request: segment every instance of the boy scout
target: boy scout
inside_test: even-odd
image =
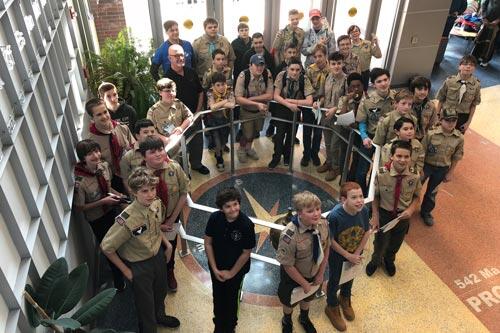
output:
[[[284,61],[284,53],[286,45],[292,44],[296,46],[297,53],[299,53],[305,38],[305,33],[302,28],[298,27],[300,19],[300,12],[296,9],[291,9],[288,14],[289,24],[283,29],[278,32],[273,42],[271,52],[274,55],[276,67]]]
[[[344,57],[344,63],[343,70],[346,75],[348,75],[354,72],[361,73],[361,68],[360,61],[357,55],[352,52],[352,46],[351,41],[348,35],[341,35],[337,40],[338,47],[340,52]]]
[[[369,80],[370,69],[370,65],[372,57],[381,58],[382,56],[381,50],[379,45],[378,38],[372,33],[372,41],[365,40],[360,38],[360,27],[356,25],[352,25],[348,28],[347,33],[350,37],[352,45],[352,53],[358,56],[360,64],[360,68],[364,86],[364,91],[366,92],[368,88]]]
[[[125,100],[119,98],[116,86],[112,83],[106,82],[102,82],[98,88],[98,93],[99,97],[103,99],[110,114],[112,119],[118,121],[122,124],[127,125],[131,131],[133,131],[137,117],[137,112],[131,105],[127,104]]]
[[[101,152],[99,144],[91,140],[87,139],[77,143],[76,148],[76,152],[80,161],[75,165],[75,185],[74,206],[77,211],[82,211],[94,234],[97,244],[100,244],[106,233],[113,224],[115,218],[119,211],[119,205],[122,194],[113,189],[111,185],[111,172],[107,163],[101,160]],[[120,291],[125,290],[125,282],[121,271],[113,264],[109,262],[114,281],[114,287]]]
[[[371,143],[374,136],[379,119],[391,111],[394,98],[394,94],[390,89],[390,74],[388,70],[380,68],[373,68],[370,73],[370,80],[374,86],[375,90],[369,93],[367,97],[363,98],[360,103],[356,117],[356,120],[359,124],[359,130],[362,142],[361,152],[370,157],[372,156],[375,150]],[[362,188],[365,195],[367,194],[366,176],[370,166],[370,162],[360,156],[358,163],[356,174],[356,181]]]
[[[418,140],[422,140],[428,130],[433,128],[438,119],[436,109],[434,102],[429,100],[428,96],[431,88],[431,82],[429,79],[422,76],[417,76],[411,81],[409,89],[414,96],[412,107],[412,113],[417,119],[416,128],[416,137]]]
[[[416,124],[417,120],[411,113],[412,105],[413,101],[413,97],[408,90],[400,90],[395,94],[394,99],[394,110],[385,115],[378,123],[373,141],[376,145],[382,146],[392,140],[396,135],[393,129],[395,122],[402,117],[412,118]]]
[[[134,138],[128,127],[116,121],[112,120],[103,100],[99,98],[93,98],[86,102],[85,107],[86,112],[90,116],[92,121],[89,127],[89,133],[87,138],[92,140],[98,143],[101,149],[102,158],[108,163],[112,172],[112,187],[121,193],[125,192],[121,176],[120,165],[120,161],[124,153],[132,147],[135,142]]]
[[[204,90],[208,90],[211,86],[212,82],[212,75],[215,73],[221,73],[225,76],[227,84],[232,87],[233,84],[231,68],[227,66],[227,62],[226,55],[224,51],[220,49],[216,49],[212,54],[212,58],[213,60],[212,65],[203,76],[202,82],[202,86]]]
[[[475,57],[470,55],[465,55],[460,61],[458,74],[453,76],[449,76],[443,83],[436,96],[438,102],[437,109],[437,113],[440,114],[442,108],[447,109],[452,109],[456,110],[458,118],[456,126],[464,135],[470,125],[477,106],[481,101],[480,88],[481,90],[480,81],[473,75],[477,62]]]
[[[255,54],[250,57],[250,61],[249,68],[241,72],[238,77],[235,88],[235,97],[236,103],[240,105],[240,120],[249,120],[241,124],[242,130],[242,135],[239,142],[240,144],[237,153],[238,159],[240,163],[245,163],[249,158],[256,160],[259,158],[256,152],[252,147],[255,132],[259,132],[262,128],[264,119],[263,116],[268,109],[267,102],[273,98],[273,81],[271,73],[265,66],[265,61],[263,56]]]
[[[395,123],[393,127],[396,137],[382,147],[381,151],[380,162],[380,168],[389,162],[390,162],[391,153],[390,153],[393,143],[400,140],[410,142],[412,149],[410,167],[414,168],[422,176],[423,167],[424,163],[425,153],[424,149],[422,145],[415,137],[415,122],[411,118],[401,117]]]
[[[400,247],[409,228],[409,222],[410,218],[419,205],[419,196],[421,188],[420,178],[417,172],[413,168],[409,168],[410,159],[412,148],[409,142],[399,141],[395,141],[391,148],[391,162],[387,163],[384,167],[380,168],[376,177],[375,188],[375,197],[372,203],[372,218],[371,223],[374,229],[379,229],[374,238],[374,250],[371,260],[366,267],[366,274],[371,277],[383,260],[386,272],[390,276],[394,276],[396,272],[396,268],[394,263],[396,255]],[[400,219],[396,226],[385,233],[380,228],[396,218]]]
[[[179,216],[186,202],[189,189],[189,180],[179,164],[175,161],[169,159],[164,147],[162,140],[156,137],[148,137],[139,145],[139,149],[144,158],[145,166],[152,171],[159,179],[156,192],[166,209],[164,222],[161,228],[164,231],[172,231],[174,228],[174,223],[179,223]],[[168,286],[171,291],[177,291],[177,281],[174,274],[175,254],[167,265],[168,277]],[[169,242],[175,250],[177,242],[177,236]]]
[[[301,286],[307,294],[315,286],[321,286],[329,256],[329,234],[327,221],[321,217],[321,203],[319,198],[308,190],[294,195],[293,204],[298,214],[293,216],[291,221],[281,233],[276,258],[280,263],[280,281],[278,289],[278,296],[283,307],[282,333],[290,333],[294,330],[291,317],[295,304],[291,304],[292,289]],[[309,308],[310,302],[314,297],[314,293],[300,302],[300,311],[299,322],[307,333],[315,333],[316,329],[309,318]]]
[[[435,223],[431,213],[435,206],[435,202],[437,193],[437,188],[441,182],[447,182],[451,180],[453,172],[460,159],[462,159],[464,152],[464,137],[456,128],[458,117],[454,110],[443,109],[441,115],[440,126],[428,132],[422,141],[422,145],[425,152],[424,177],[423,175],[422,184],[428,177],[429,181],[422,203],[421,210],[421,215],[425,224],[431,226]]]
[[[144,160],[143,157],[139,151],[139,144],[144,141],[147,137],[152,136],[156,134],[155,128],[153,122],[149,119],[142,119],[137,121],[134,128],[134,135],[137,141],[134,143],[133,148],[126,153],[122,158],[120,162],[120,167],[122,174],[124,186],[127,190],[128,193],[130,193],[128,186],[128,178],[131,173],[136,167],[141,166]]]
[[[172,256],[172,247],[161,231],[160,226],[165,219],[165,208],[160,200],[156,198],[156,187],[158,183],[158,178],[145,168],[139,167],[133,171],[129,178],[128,185],[136,199],[116,218],[114,223],[102,241],[101,246],[103,253],[121,270],[124,275],[132,284],[139,323],[139,332],[144,333],[157,332],[157,324],[171,328],[177,328],[180,324],[179,319],[165,314],[165,299],[167,292],[167,272],[165,263]]]

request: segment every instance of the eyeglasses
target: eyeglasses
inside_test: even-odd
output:
[[[166,89],[162,89],[159,91],[170,94],[177,92],[173,89],[165,88]]]
[[[186,55],[183,54],[169,54],[170,57],[173,57],[177,59],[182,58]]]

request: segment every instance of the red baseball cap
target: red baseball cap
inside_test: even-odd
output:
[[[321,11],[318,9],[311,9],[309,12],[309,18],[317,17],[321,17],[322,15],[321,16]]]

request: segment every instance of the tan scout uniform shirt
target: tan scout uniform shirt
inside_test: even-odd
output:
[[[289,24],[283,30],[278,31],[272,45],[272,49],[278,54],[278,64],[282,63],[285,59],[284,55],[286,46],[293,43],[297,46],[297,54],[300,54],[300,51],[305,38],[305,34],[304,30],[298,27],[294,31]]]
[[[171,160],[168,162],[164,162],[164,165],[162,166],[161,177],[167,185],[168,193],[168,203],[166,209],[166,217],[170,217],[176,206],[179,200],[180,196],[189,192],[189,185],[190,183],[188,178],[181,167],[176,161]]]
[[[349,96],[345,95],[340,98],[338,104],[338,110],[341,110],[342,114],[343,113],[354,111],[355,116],[357,114],[359,105],[361,100],[356,101],[354,98],[349,99]],[[347,87],[346,90],[347,92]]]
[[[397,120],[403,117],[397,110],[393,110],[384,116],[378,123],[373,141],[376,145],[383,146],[397,136],[393,128]],[[404,115],[404,117],[411,118],[416,125],[418,119],[412,115],[410,110],[408,114]]]
[[[75,175],[75,190],[74,203],[76,206],[80,206],[100,200],[102,198],[107,196],[107,193],[102,193],[99,184],[97,177],[91,177]],[[87,221],[93,221],[105,215],[109,211],[111,207],[106,205],[95,207],[95,208],[84,211],[84,215]],[[97,165],[97,172],[101,172],[106,180],[109,189],[111,189],[111,171],[107,162],[103,161]]]
[[[165,103],[161,101],[156,102],[147,112],[147,119],[149,119],[153,122],[156,129],[158,133],[165,136],[170,135],[164,130],[168,125],[172,125],[178,127],[188,118],[193,116],[191,112],[187,106],[176,98],[171,106],[169,106]]]
[[[471,106],[475,106],[481,103],[481,99],[480,88],[481,90],[480,81],[475,76],[471,76],[469,79],[465,80],[466,86],[467,88],[459,104],[460,98],[461,78],[459,74],[453,76],[449,76],[443,83],[436,96],[436,98],[443,104],[443,109],[455,109],[457,113],[469,114]]]
[[[354,72],[356,72],[360,73],[360,61],[357,55],[351,52],[349,56],[344,59],[344,63],[343,70],[346,75],[348,75]]]
[[[416,124],[416,138],[420,140],[424,137],[428,130],[432,129],[438,121],[437,113],[436,111],[436,107],[433,101],[427,100],[422,103],[418,104],[414,101],[412,108],[412,114],[419,120]],[[420,112],[420,117],[418,116]]]
[[[375,181],[375,196],[379,198],[379,207],[388,211],[393,211],[394,205],[396,182],[398,173],[391,164],[390,171],[385,166],[380,168]],[[408,208],[415,197],[419,197],[421,188],[420,175],[413,169],[408,168],[401,174],[404,175],[398,205],[397,207],[398,211],[403,211]]]
[[[234,93],[236,97],[244,97],[246,98],[258,96],[273,92],[273,80],[271,72],[267,69],[264,69],[268,72],[267,79],[267,88],[262,75],[257,78],[250,71],[250,78],[248,86],[248,92],[245,88],[245,71],[240,72],[237,79]],[[251,112],[258,112],[258,108],[253,106],[240,106],[240,109]]]
[[[217,72],[219,72],[213,66],[208,69],[208,71],[204,73],[202,81],[202,88],[206,90],[210,88],[212,84],[211,79],[212,81],[212,75]],[[232,72],[230,67],[226,67],[220,72],[224,74],[226,78],[226,82],[229,87],[233,86],[232,76]]]
[[[328,65],[321,69],[313,62],[307,69],[305,74],[309,79],[314,90],[313,98],[316,99],[320,97],[320,92],[324,90],[325,82],[326,82],[326,78],[329,74]]]
[[[285,83],[283,83],[283,78],[286,72],[287,71],[283,71],[278,74],[274,83],[274,87],[280,91],[280,95],[284,98],[297,99],[303,99],[310,95],[314,94],[314,90],[308,77],[304,75],[304,92],[299,91],[300,89],[299,79],[295,81],[295,86],[293,91],[292,96],[289,96],[288,91],[288,86],[292,80],[287,74],[287,79]]]
[[[410,167],[414,168],[417,173],[421,173],[423,169],[424,162],[425,156],[425,152],[423,147],[421,143],[416,139],[412,139],[411,142],[412,149],[411,158],[411,162]],[[381,150],[380,165],[381,167],[390,161],[391,153],[390,155],[390,150],[392,146],[393,142],[397,140],[397,138],[394,138],[388,143],[383,146]]]
[[[199,78],[202,78],[205,73],[212,65],[212,55],[209,51],[210,40],[206,34],[194,40],[193,44],[192,44],[196,61],[196,66],[195,70]],[[235,58],[235,54],[233,49],[230,43],[224,36],[218,35],[214,41],[215,45],[214,49],[221,49],[225,52],[228,65],[231,68],[230,73],[232,73],[233,66]]]
[[[160,226],[164,222],[165,209],[160,199],[156,199],[149,207],[143,206],[135,200],[118,216],[116,217],[115,222],[108,231],[103,240],[101,246],[104,252],[117,252],[121,258],[131,262],[143,261],[152,257],[158,253],[162,240]]]
[[[122,178],[127,182],[129,176],[134,169],[142,165],[144,159],[142,155],[139,150],[139,144],[137,141],[134,145],[133,149],[129,150],[122,158],[120,162],[120,169]]]
[[[117,169],[118,166],[114,166],[110,146],[110,139],[108,135],[97,135],[89,132],[88,138],[96,142],[100,145],[101,151],[101,157],[108,163],[113,175],[121,176]],[[116,136],[118,140],[119,145],[123,148],[123,154],[133,146],[136,141],[129,129],[128,126],[118,123],[116,127],[112,131]]]
[[[370,69],[371,58],[373,57],[378,58],[383,57],[379,46],[377,43],[374,47],[371,41],[361,39],[361,42],[358,44],[352,44],[352,53],[358,56],[362,72]]]
[[[306,232],[307,228],[299,222],[299,228],[291,221],[282,232],[280,238],[278,249],[276,254],[276,258],[280,263],[281,265],[290,266],[294,266],[304,278],[313,278],[316,274],[318,272],[321,261],[316,264],[313,259],[313,234],[310,232]],[[328,223],[325,219],[321,219],[317,226],[315,227],[319,232],[321,240],[321,246],[325,255],[329,249],[329,234]]]
[[[388,96],[384,98],[379,95],[376,90],[369,93],[368,99],[364,96],[360,103],[356,117],[356,122],[366,122],[367,126],[367,130],[368,134],[374,135],[379,121],[384,115],[388,113],[392,110],[392,106],[394,99],[394,93],[391,89]]]
[[[425,159],[425,163],[434,166],[442,167],[447,166],[451,166],[452,162],[462,159],[464,152],[464,136],[456,129],[450,134],[446,134],[442,131],[442,127],[440,126],[428,132],[422,141],[422,145],[426,154]]]

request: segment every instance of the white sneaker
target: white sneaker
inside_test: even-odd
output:
[[[247,158],[247,154],[245,150],[240,149],[238,150],[237,151],[237,156],[240,163],[246,163],[248,159]]]

